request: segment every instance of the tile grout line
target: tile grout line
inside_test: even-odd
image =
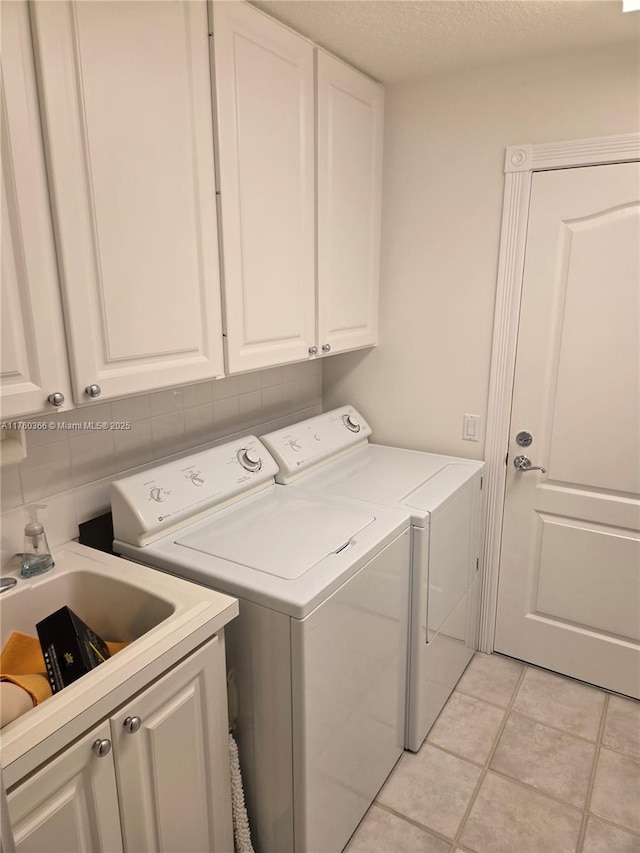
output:
[[[510,713],[542,726],[550,729],[556,732],[576,739],[591,746],[595,745],[597,741],[597,734],[594,739],[590,739],[584,736],[568,730],[564,729],[542,720],[518,709],[512,709]],[[495,709],[503,711],[505,710],[504,706],[500,706],[471,694],[465,693],[456,689],[453,693],[458,693]],[[636,759],[623,750],[608,746],[607,749],[611,749],[619,754],[631,759],[640,761],[640,759]],[[593,689],[603,694],[607,697],[611,695],[602,689],[593,687]]]
[[[476,800],[481,787],[485,779],[499,742],[508,720],[514,703],[528,668],[527,665],[523,665],[523,669],[513,690],[511,698],[504,712],[504,717],[495,738],[477,782],[471,798],[461,820],[458,828],[453,838],[453,850],[460,845],[460,839]]]
[[[605,699],[598,734],[591,773],[585,801],[584,810],[576,849],[577,853],[582,851],[586,834],[590,805],[595,782],[602,744],[608,711],[610,698],[609,694],[605,693]]]
[[[577,734],[571,731],[568,731],[552,724],[529,715],[517,709],[512,711],[512,713],[553,731],[573,738],[591,746],[597,745],[598,735],[596,735],[595,739],[590,739],[582,735]],[[626,754],[621,752],[620,754]]]
[[[408,823],[423,831],[429,835],[448,844],[452,843],[452,839],[444,835],[437,830],[418,821],[413,818],[398,811],[394,808],[376,800],[372,805],[374,805],[403,820]]]
[[[459,754],[450,751],[430,742],[430,746],[455,758],[470,764],[480,770],[490,770],[494,775],[525,789],[540,796],[581,813],[584,811],[583,807],[562,798],[544,789],[539,788],[534,785],[521,780],[514,776],[511,776],[505,772],[489,766],[481,765]],[[594,746],[593,742],[588,745]]]

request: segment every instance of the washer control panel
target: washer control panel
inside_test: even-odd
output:
[[[278,469],[277,464],[261,442],[254,435],[166,463],[112,483],[111,498],[115,538],[128,544],[144,545],[160,537],[168,529],[180,526],[260,486],[272,484]]]
[[[372,431],[365,419],[351,406],[345,406],[260,437],[262,441],[279,465],[280,470],[276,478],[277,482],[288,484],[301,474],[322,463],[327,462],[349,450],[366,443]]]

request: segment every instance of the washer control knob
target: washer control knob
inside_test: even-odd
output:
[[[202,486],[205,482],[200,473],[192,473],[189,478],[192,484],[196,486]]]
[[[238,461],[245,470],[252,472],[256,472],[260,470],[262,466],[262,460],[255,449],[249,448],[243,448],[237,452],[237,457]]]
[[[163,489],[155,487],[151,489],[149,494],[151,499],[157,502],[162,502],[164,499]]]
[[[361,430],[361,426],[353,416],[352,414],[346,414],[342,416],[342,418],[345,425],[351,432],[357,433]]]

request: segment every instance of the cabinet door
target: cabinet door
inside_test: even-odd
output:
[[[100,758],[91,748],[97,739],[108,739],[110,735],[109,725],[105,722],[82,738],[26,781],[8,792],[8,802],[17,853],[94,853],[123,851],[112,752]]]
[[[107,398],[220,375],[222,371],[221,327],[207,19],[205,2],[149,2],[36,3],[33,10],[34,40],[44,118],[50,185],[70,346],[73,384],[77,402],[88,402],[84,388],[97,383]]]
[[[137,852],[186,853],[233,850],[231,815],[228,730],[226,703],[226,684],[223,640],[215,638],[132,701],[111,719],[125,849]],[[128,718],[136,720],[130,733],[125,723]]]
[[[314,100],[313,47],[309,42],[244,3],[226,2],[213,4],[214,61],[218,124],[218,156],[224,266],[225,340],[228,373],[236,373],[309,357],[309,347],[315,343],[315,281]]]
[[[46,398],[57,391],[67,400],[58,410],[69,408],[71,395],[45,167],[28,12],[26,1],[3,4],[1,38],[1,102],[0,143],[2,162],[1,252],[2,256],[1,299],[1,369],[0,390],[3,418],[12,417],[42,410],[56,411]]]
[[[318,344],[321,349],[328,345],[333,353],[376,344],[380,238],[383,117],[383,88],[340,61],[319,50],[317,60],[318,90]]]

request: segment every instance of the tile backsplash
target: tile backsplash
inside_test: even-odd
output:
[[[147,463],[216,442],[239,433],[273,429],[320,412],[322,400],[321,362],[304,362],[218,380],[205,382],[97,404],[60,415],[21,418],[22,421],[64,424],[70,427],[26,431],[27,457],[21,464],[5,466],[0,471],[1,513],[1,565],[21,549],[24,525],[24,505],[37,502],[48,505],[41,515],[51,547],[78,536],[78,524],[109,509],[109,486],[113,478]],[[83,428],[84,424],[98,422],[132,424],[130,429],[95,430]]]

